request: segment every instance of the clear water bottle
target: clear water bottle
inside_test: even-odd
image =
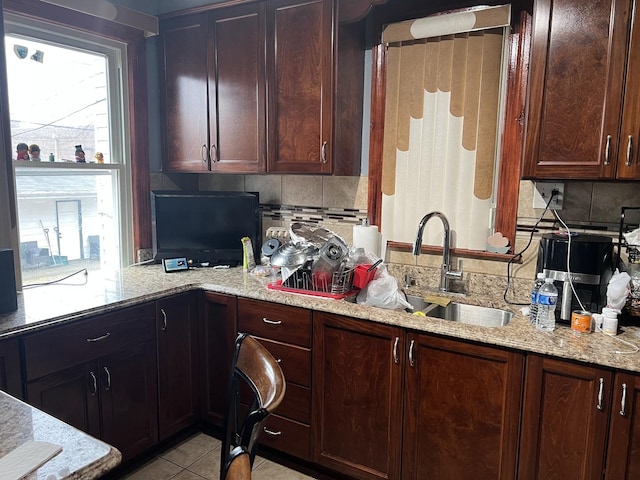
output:
[[[544,331],[551,332],[555,329],[555,311],[558,298],[558,292],[551,278],[547,278],[544,283],[540,288],[537,295],[538,303],[538,309],[536,317],[536,328],[540,329]]]
[[[531,293],[531,298],[529,314],[530,322],[535,325],[538,308],[538,300],[537,298],[538,292],[541,287],[545,282],[545,276],[543,272],[539,272],[533,284],[533,287]]]

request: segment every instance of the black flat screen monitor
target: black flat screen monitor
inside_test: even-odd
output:
[[[257,193],[216,191],[210,192],[156,191],[152,193],[152,218],[154,258],[159,262],[165,258],[185,257],[196,264],[207,263],[211,265],[241,265],[243,258],[242,238],[247,236],[251,239],[256,260],[261,236],[261,218]]]

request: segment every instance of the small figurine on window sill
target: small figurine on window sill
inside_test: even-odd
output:
[[[86,163],[85,157],[85,153],[82,148],[82,145],[76,145],[75,148],[75,159],[76,163]]]
[[[41,151],[39,146],[36,144],[31,144],[29,147],[29,152],[31,156],[31,161],[35,161],[37,162],[41,161],[40,154]]]
[[[98,164],[102,164],[104,163],[104,159],[103,154],[102,152],[96,152],[95,154],[95,158]]]
[[[16,155],[16,160],[25,161],[29,161],[30,159],[28,149],[28,145],[25,143],[19,143],[16,148],[17,156]]]

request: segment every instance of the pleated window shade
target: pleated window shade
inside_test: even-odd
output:
[[[382,179],[382,231],[388,240],[411,243],[414,239],[419,220],[426,213],[436,210],[443,212],[452,224],[452,247],[485,251],[487,237],[492,234],[492,217],[497,179],[505,65],[506,35],[504,27],[486,28],[433,37],[392,42],[388,44],[386,67],[386,89]],[[433,221],[427,225],[423,238],[423,244],[441,245],[443,232],[441,222]],[[394,35],[404,29],[392,26]],[[445,15],[435,18],[446,23]],[[441,30],[448,25],[435,24]]]

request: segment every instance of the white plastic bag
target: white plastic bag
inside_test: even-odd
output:
[[[630,283],[631,278],[627,272],[619,272],[617,268],[616,270],[608,283],[606,297],[607,295],[607,307],[616,309],[616,310],[621,311],[625,304],[628,296],[631,290]]]
[[[371,306],[390,309],[399,309],[410,308],[411,306],[406,300],[404,293],[400,291],[396,278],[385,272],[372,280],[364,289],[360,291],[357,297],[357,303],[366,306]]]

